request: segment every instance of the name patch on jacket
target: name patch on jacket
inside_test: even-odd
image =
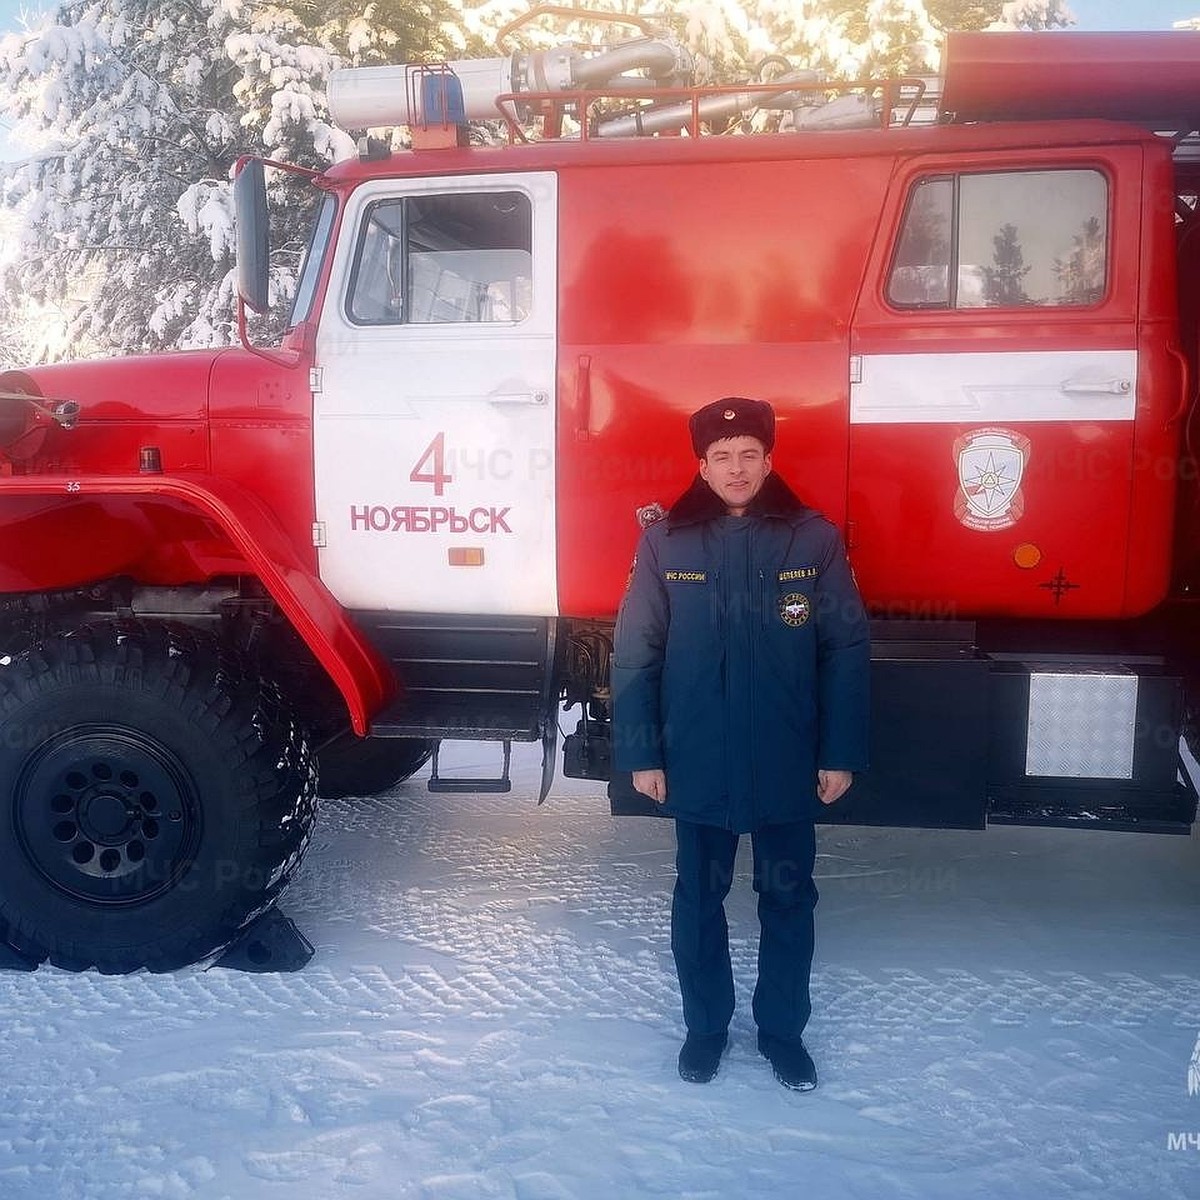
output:
[[[672,582],[707,583],[707,571],[664,570],[663,574],[666,581]]]
[[[805,579],[816,578],[819,572],[817,566],[805,566],[807,567],[795,568],[786,570],[779,572],[777,577],[779,582],[784,582]]]

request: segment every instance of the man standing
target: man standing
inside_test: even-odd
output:
[[[758,978],[752,1003],[760,1050],[784,1086],[804,1091],[816,1086],[816,1070],[801,1038],[810,1013],[809,982],[813,945],[815,818],[844,793],[867,759],[869,636],[865,615],[836,528],[801,502],[771,468],[775,414],[766,402],[736,397],[719,400],[694,413],[688,422],[700,472],[666,516],[643,532],[617,623],[613,664],[614,764],[676,821],[677,878],[672,901],[671,938],[688,1034],[679,1055],[679,1074],[690,1082],[708,1082],[717,1072],[735,1005],[724,902],[731,883],[739,834],[751,833],[760,930]]]

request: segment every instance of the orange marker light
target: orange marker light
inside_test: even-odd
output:
[[[1016,548],[1013,553],[1013,560],[1018,567],[1025,569],[1032,569],[1039,564],[1042,558],[1042,553],[1038,547],[1030,543],[1023,543]]]
[[[448,549],[448,561],[450,566],[484,566],[484,551],[482,547],[454,547]]]

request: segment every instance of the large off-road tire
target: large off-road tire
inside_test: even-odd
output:
[[[334,741],[319,752],[319,794],[322,798],[335,799],[350,796],[371,796],[387,790],[413,774],[430,759],[434,742],[423,739],[397,738],[377,738],[359,739],[351,734]]]
[[[315,814],[315,767],[303,735],[278,691],[244,660],[213,637],[180,626],[116,621],[47,638],[0,670],[0,935],[22,951],[69,969],[96,967],[105,972],[173,969],[214,955],[277,899],[295,871],[309,842]]]

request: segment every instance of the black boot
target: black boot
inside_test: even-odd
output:
[[[678,1069],[680,1077],[686,1081],[696,1083],[707,1083],[717,1074],[719,1063],[726,1046],[728,1037],[727,1030],[717,1034],[707,1035],[688,1034],[679,1054]]]
[[[777,1038],[760,1031],[758,1035],[758,1048],[760,1053],[770,1061],[776,1079],[787,1088],[799,1091],[809,1091],[817,1086],[817,1074],[813,1060],[800,1039],[788,1040]]]

